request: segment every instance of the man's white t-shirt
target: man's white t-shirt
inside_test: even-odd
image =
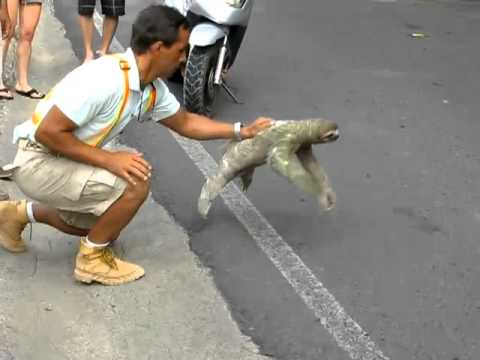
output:
[[[79,127],[73,132],[77,138],[84,142],[93,146],[103,146],[122,131],[125,126],[133,119],[149,117],[156,121],[160,121],[173,115],[179,111],[180,104],[161,79],[157,79],[142,90],[140,86],[139,72],[132,49],[127,49],[120,57],[128,62],[130,68],[128,72],[128,97],[118,122],[111,128],[121,108],[127,92],[124,71],[120,68],[119,59],[113,56],[105,56],[80,66],[71,72],[52,89],[46,97],[39,102],[31,119],[14,128],[13,142],[17,143],[22,138],[35,142],[35,133],[38,126],[50,109],[55,105],[72,121]]]

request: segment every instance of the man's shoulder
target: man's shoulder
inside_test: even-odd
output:
[[[167,82],[160,78],[156,78],[152,83],[157,93],[157,101],[161,99],[166,96],[173,96],[167,83]]]
[[[121,73],[116,68],[117,64],[109,59],[105,59],[101,58],[79,66],[66,75],[59,83],[58,85],[64,92],[66,88],[73,91],[76,89],[85,89],[93,94],[97,94],[103,92],[112,93],[117,92],[119,88],[122,89],[121,84],[123,80]]]

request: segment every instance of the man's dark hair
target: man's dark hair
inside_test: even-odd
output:
[[[177,9],[162,5],[150,5],[144,9],[138,14],[136,19],[132,26],[132,31],[130,45],[135,54],[142,54],[146,52],[152,44],[158,41],[162,41],[166,46],[170,46],[177,40],[179,29],[182,27],[189,29],[189,25],[186,18]]]

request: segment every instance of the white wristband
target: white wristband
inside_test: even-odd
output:
[[[235,139],[241,141],[239,140],[243,140],[242,139],[240,131],[243,126],[244,125],[240,122],[235,122],[233,125],[234,135]]]

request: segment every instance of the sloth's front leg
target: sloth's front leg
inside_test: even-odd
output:
[[[268,161],[274,171],[288,179],[292,183],[305,192],[316,193],[316,185],[312,176],[304,167],[295,153],[295,149],[294,145],[288,144],[281,144],[280,146],[276,146],[271,150]]]
[[[320,206],[326,211],[332,210],[336,204],[336,195],[332,188],[328,177],[324,169],[319,164],[313,153],[311,144],[298,150],[297,155],[304,167],[311,175],[314,180],[316,191],[315,191],[318,195],[318,201]]]

